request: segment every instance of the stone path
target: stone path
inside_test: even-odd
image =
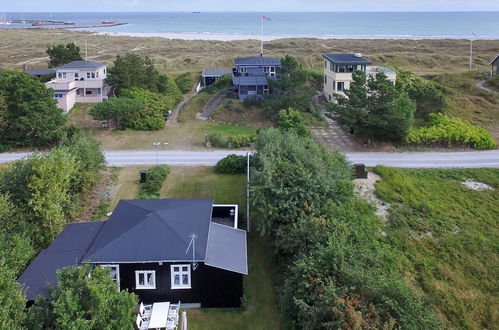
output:
[[[362,150],[361,145],[356,141],[355,137],[347,132],[336,122],[329,117],[325,116],[325,117],[328,122],[328,127],[310,127],[310,130],[317,140],[324,143],[328,146],[344,151],[357,151]],[[326,111],[325,100],[324,96],[321,92],[317,92],[314,99],[315,102],[323,113]]]
[[[484,85],[485,81],[486,80],[482,80],[480,81],[476,84],[476,88],[477,87],[483,90],[493,93],[497,93],[497,92],[489,88]]]

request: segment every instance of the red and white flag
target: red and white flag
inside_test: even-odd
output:
[[[270,21],[273,20],[271,18],[264,16],[262,16],[262,20],[263,19]]]

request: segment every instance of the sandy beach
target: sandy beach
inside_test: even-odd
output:
[[[239,34],[195,33],[181,33],[159,32],[121,32],[99,31],[93,33],[97,35],[119,36],[138,37],[156,37],[168,39],[188,40],[223,41],[259,40],[261,40],[261,35],[253,34]],[[329,39],[376,39],[399,40],[420,40],[463,39],[469,39],[469,37],[463,36],[422,36],[400,35],[393,36],[387,35],[379,35],[375,36],[369,35],[329,35],[325,36],[309,35],[293,35],[264,35],[263,37],[264,41],[269,41],[293,38],[309,38],[326,40]],[[497,37],[480,36],[482,40],[496,40]],[[85,31],[89,30],[81,29]]]

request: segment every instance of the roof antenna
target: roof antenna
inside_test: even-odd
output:
[[[191,238],[189,245],[186,251],[186,255],[187,254],[192,244],[192,267],[195,271],[198,265],[198,264],[195,260],[195,240],[197,237],[197,235],[193,233],[190,236],[189,234],[189,238]]]

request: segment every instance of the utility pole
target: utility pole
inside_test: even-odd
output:
[[[263,47],[264,29],[264,16],[262,16],[261,19],[261,49],[260,56],[263,57],[263,53],[264,51]]]
[[[469,71],[472,71],[473,61],[472,59],[473,55],[473,38],[471,38],[470,41],[470,47],[469,64]],[[474,37],[478,37],[473,31],[472,34]]]
[[[248,150],[247,155],[247,192],[246,211],[247,231],[248,232],[252,231],[251,230],[250,219],[249,211],[250,197],[250,153]]]

